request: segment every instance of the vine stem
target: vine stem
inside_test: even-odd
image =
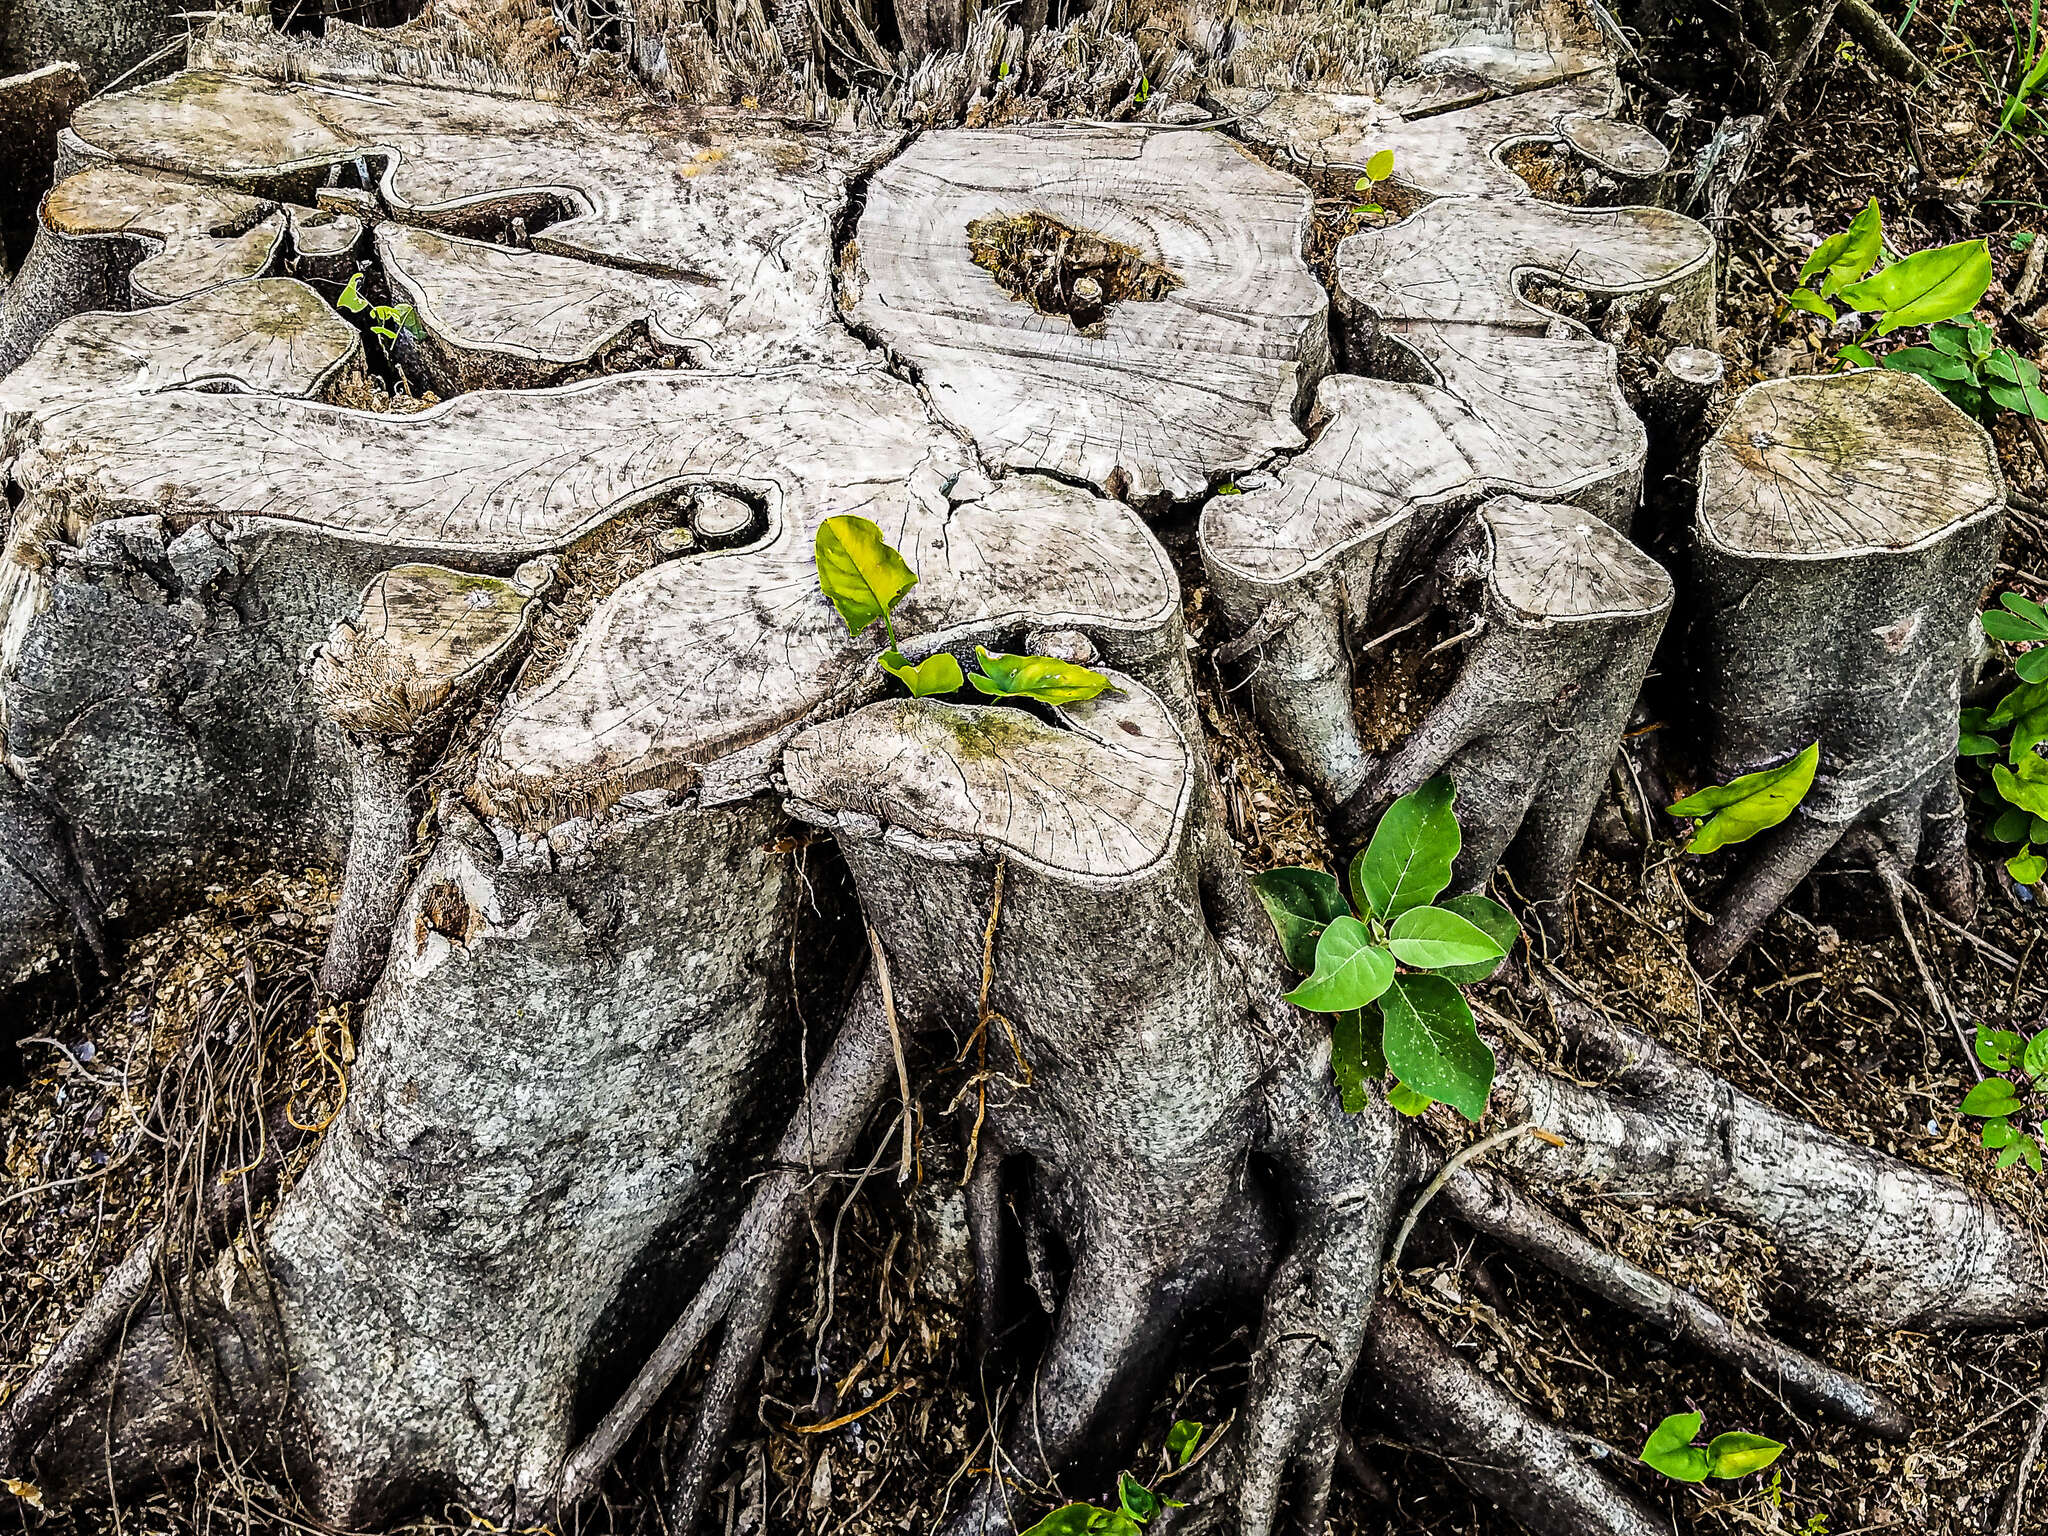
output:
[[[1424,1210],[1447,1183],[1459,1170],[1489,1152],[1525,1134],[1530,1134],[1554,1146],[1565,1146],[1565,1138],[1536,1125],[1534,1121],[1524,1121],[1468,1145],[1449,1156],[1411,1206],[1396,1234],[1384,1265],[1384,1273],[1397,1273],[1405,1245]]]

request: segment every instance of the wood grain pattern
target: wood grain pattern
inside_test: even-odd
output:
[[[1114,880],[1143,874],[1167,854],[1187,813],[1195,781],[1189,752],[1167,707],[1135,681],[1119,676],[1120,691],[1054,710],[1055,727],[1018,708],[961,706],[936,699],[886,701],[802,731],[784,752],[783,769],[792,796],[810,806],[867,815],[926,840],[971,842],[1027,861],[1043,870]]]
[[[1383,150],[1394,152],[1393,183],[1432,196],[1526,197],[1528,187],[1499,158],[1502,148],[1516,142],[1559,142],[1604,168],[1639,177],[1657,174],[1670,162],[1662,143],[1638,127],[1610,121],[1618,87],[1610,74],[1594,73],[1560,85],[1502,96],[1457,110],[1408,120],[1378,97],[1300,92],[1271,93],[1227,89],[1217,94],[1227,107],[1245,112],[1240,128],[1249,139],[1285,150],[1302,163],[1362,170],[1367,159]]]
[[[289,278],[262,278],[206,290],[174,304],[127,313],[91,312],[60,323],[19,368],[0,379],[0,420],[94,397],[148,395],[167,390],[200,389],[317,398],[345,374],[362,366],[361,336],[307,285]]]
[[[281,252],[286,220],[277,203],[221,188],[176,181],[132,169],[103,164],[89,166],[57,183],[46,199],[42,216],[46,230],[73,241],[119,237],[146,243],[152,250],[136,266],[129,280],[138,304],[168,303],[223,284],[253,278],[271,269]]]
[[[1857,370],[1845,375],[1775,379],[1746,392],[1703,452],[1698,528],[1704,537],[1732,553],[1825,559],[1912,548],[2002,504],[2005,490],[1995,454],[1983,430],[1917,377],[1890,370]]]
[[[385,82],[359,89],[306,85],[284,87],[218,74],[190,72],[87,104],[70,130],[83,153],[256,191],[306,187],[336,167],[368,172],[384,208],[400,222],[452,232],[502,234],[513,216],[525,220],[535,250],[724,290],[726,332],[771,331],[786,340],[788,362],[815,356],[853,360],[859,349],[830,321],[831,222],[847,177],[887,150],[892,139],[804,132],[747,116],[708,114],[688,124],[634,124],[535,102]]]
[[[872,179],[847,287],[852,320],[917,370],[940,413],[1007,469],[1042,470],[1120,491],[1139,505],[1193,497],[1224,475],[1303,442],[1294,414],[1328,364],[1325,296],[1300,257],[1309,206],[1306,189],[1213,134],[1135,127],[1063,125],[1010,131],[929,133]],[[1132,247],[1182,280],[1163,300],[1114,305],[1097,335],[1010,297],[971,259],[966,227],[984,216],[1037,213]]]

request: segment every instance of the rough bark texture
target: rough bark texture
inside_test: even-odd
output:
[[[1687,649],[1713,782],[1784,762],[1816,740],[1822,752],[1813,788],[1788,820],[1757,838],[1695,951],[1703,971],[1718,971],[1819,862],[1854,829],[1866,829],[1899,871],[1926,863],[1931,894],[1953,916],[1968,917],[1975,900],[1954,763],[1963,675],[1973,651],[1978,600],[1997,554],[2005,493],[1994,449],[1985,431],[1914,376],[1875,370],[1769,382],[1747,392],[1704,452],[1691,574],[1697,596]]]
[[[1214,134],[1144,128],[1060,125],[1012,131],[927,134],[872,178],[856,233],[845,296],[850,319],[914,369],[942,416],[972,438],[991,462],[1013,470],[1041,470],[1087,483],[1146,507],[1202,495],[1223,478],[1303,442],[1294,417],[1329,364],[1325,295],[1300,257],[1310,204],[1302,187]],[[1057,221],[1029,262],[1052,279],[1027,300],[1004,290],[987,266],[997,234],[976,232],[977,222],[1032,218]],[[1063,267],[1106,274],[1107,243],[1120,244],[1168,275],[1156,297],[1117,298],[1109,276],[1083,278],[1104,290],[1092,310],[1068,312],[1077,300],[1058,280]]]

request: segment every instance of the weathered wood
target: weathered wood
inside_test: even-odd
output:
[[[360,333],[305,284],[289,278],[267,278],[211,289],[174,304],[128,313],[94,312],[75,316],[59,324],[20,367],[0,380],[0,442],[17,430],[22,415],[101,396],[142,395],[180,388],[321,398],[348,377],[362,372],[363,348]]]
[[[1393,184],[1432,196],[1527,196],[1527,185],[1500,159],[1503,148],[1522,143],[1561,143],[1598,168],[1634,181],[1660,174],[1669,164],[1669,150],[1644,129],[1611,121],[1617,90],[1612,75],[1590,74],[1569,83],[1501,97],[1455,111],[1407,120],[1378,98],[1298,92],[1278,93],[1226,90],[1217,93],[1226,107],[1245,112],[1240,129],[1250,139],[1282,149],[1304,164],[1362,170],[1367,160],[1381,151],[1393,151]]]
[[[555,558],[546,556],[519,568],[510,581],[423,565],[400,565],[372,581],[356,614],[339,622],[310,661],[308,683],[327,717],[342,729],[352,747],[350,837],[344,883],[319,975],[322,991],[351,1000],[368,994],[384,964],[395,918],[403,900],[419,811],[419,786],[461,710],[503,677],[524,647],[544,593],[555,577]]]
[[[1004,468],[1056,472],[1150,508],[1202,494],[1221,478],[1303,442],[1294,417],[1329,364],[1325,296],[1300,256],[1310,208],[1306,189],[1214,134],[1148,128],[1064,125],[1012,131],[929,133],[872,178],[848,268],[849,317],[915,370],[940,413]],[[1091,270],[1106,241],[1125,247],[1172,279],[1156,300],[1111,298],[1104,317],[1084,327],[1067,313],[1013,297],[976,260],[969,225],[1035,215],[1051,221],[1024,253],[1045,271]]]
[[[1976,899],[1954,766],[1963,671],[1976,633],[1978,600],[1997,556],[2005,487],[1986,432],[1922,381],[1893,370],[1767,381],[1746,393],[1703,451],[1692,575],[1699,594],[1687,646],[1707,771],[1719,782],[1787,760],[1816,740],[1822,751],[1813,788],[1791,817],[1741,850],[1739,872],[1695,950],[1703,970],[1721,969],[1820,860],[1845,841],[1905,872],[1924,860],[1936,899],[1955,916],[1967,915]]]
[[[507,247],[386,223],[376,231],[377,252],[395,297],[412,304],[426,335],[433,380],[448,394],[477,388],[544,387],[614,351],[661,355],[695,366],[751,363],[780,343],[776,336],[724,336],[724,321],[733,296],[722,288],[684,279],[657,277],[532,250]]]
[[[58,62],[0,79],[0,277],[11,275],[25,259],[35,234],[37,206],[52,182],[58,134],[87,94],[87,82],[76,64]]]
[[[1118,1455],[1188,1309],[1262,1287],[1275,1256],[1282,1261],[1258,1335],[1240,1448],[1218,1501],[1245,1530],[1268,1530],[1286,1488],[1326,1488],[1339,1407],[1362,1334],[1390,1201],[1381,1192],[1404,1156],[1394,1118],[1381,1106],[1353,1120],[1338,1112],[1314,1033],[1274,1002],[1271,944],[1174,711],[1132,679],[1112,674],[1125,691],[1055,710],[1051,726],[1022,711],[921,700],[880,703],[796,736],[783,759],[795,811],[833,830],[888,962],[903,1027],[985,1035],[991,1079],[978,1140],[983,1196],[969,1199],[977,1251],[994,1260],[1004,1245],[996,1180],[1022,1184],[1017,1217],[1033,1232],[1057,1232],[1075,1258],[1026,1412],[1008,1426],[1010,1453],[1056,1473],[1085,1453]],[[1022,1525],[996,1479],[981,1478],[948,1530],[1010,1532]],[[993,1264],[978,1273],[984,1338],[1002,1326]],[[1125,957],[1115,966],[1048,966],[1045,955],[1102,951]],[[1294,1218],[1286,1236],[1270,1227],[1260,1189]],[[1309,1493],[1308,1527],[1319,1526],[1320,1493]]]
[[[90,103],[73,121],[77,152],[308,204],[329,176],[368,181],[388,216],[404,224],[507,243],[520,220],[535,251],[700,285],[724,335],[752,337],[736,360],[859,359],[862,349],[831,320],[832,225],[846,182],[892,145],[892,138],[811,132],[740,114],[706,114],[679,133],[540,103],[388,82],[357,90],[311,85],[285,87],[196,71]]]

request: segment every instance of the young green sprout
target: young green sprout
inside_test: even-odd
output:
[[[1376,152],[1366,163],[1363,175],[1356,180],[1354,191],[1371,194],[1377,185],[1386,181],[1391,177],[1394,167],[1394,153],[1390,148]],[[1378,214],[1386,211],[1379,201],[1372,201],[1354,207],[1351,212],[1355,214]]]

